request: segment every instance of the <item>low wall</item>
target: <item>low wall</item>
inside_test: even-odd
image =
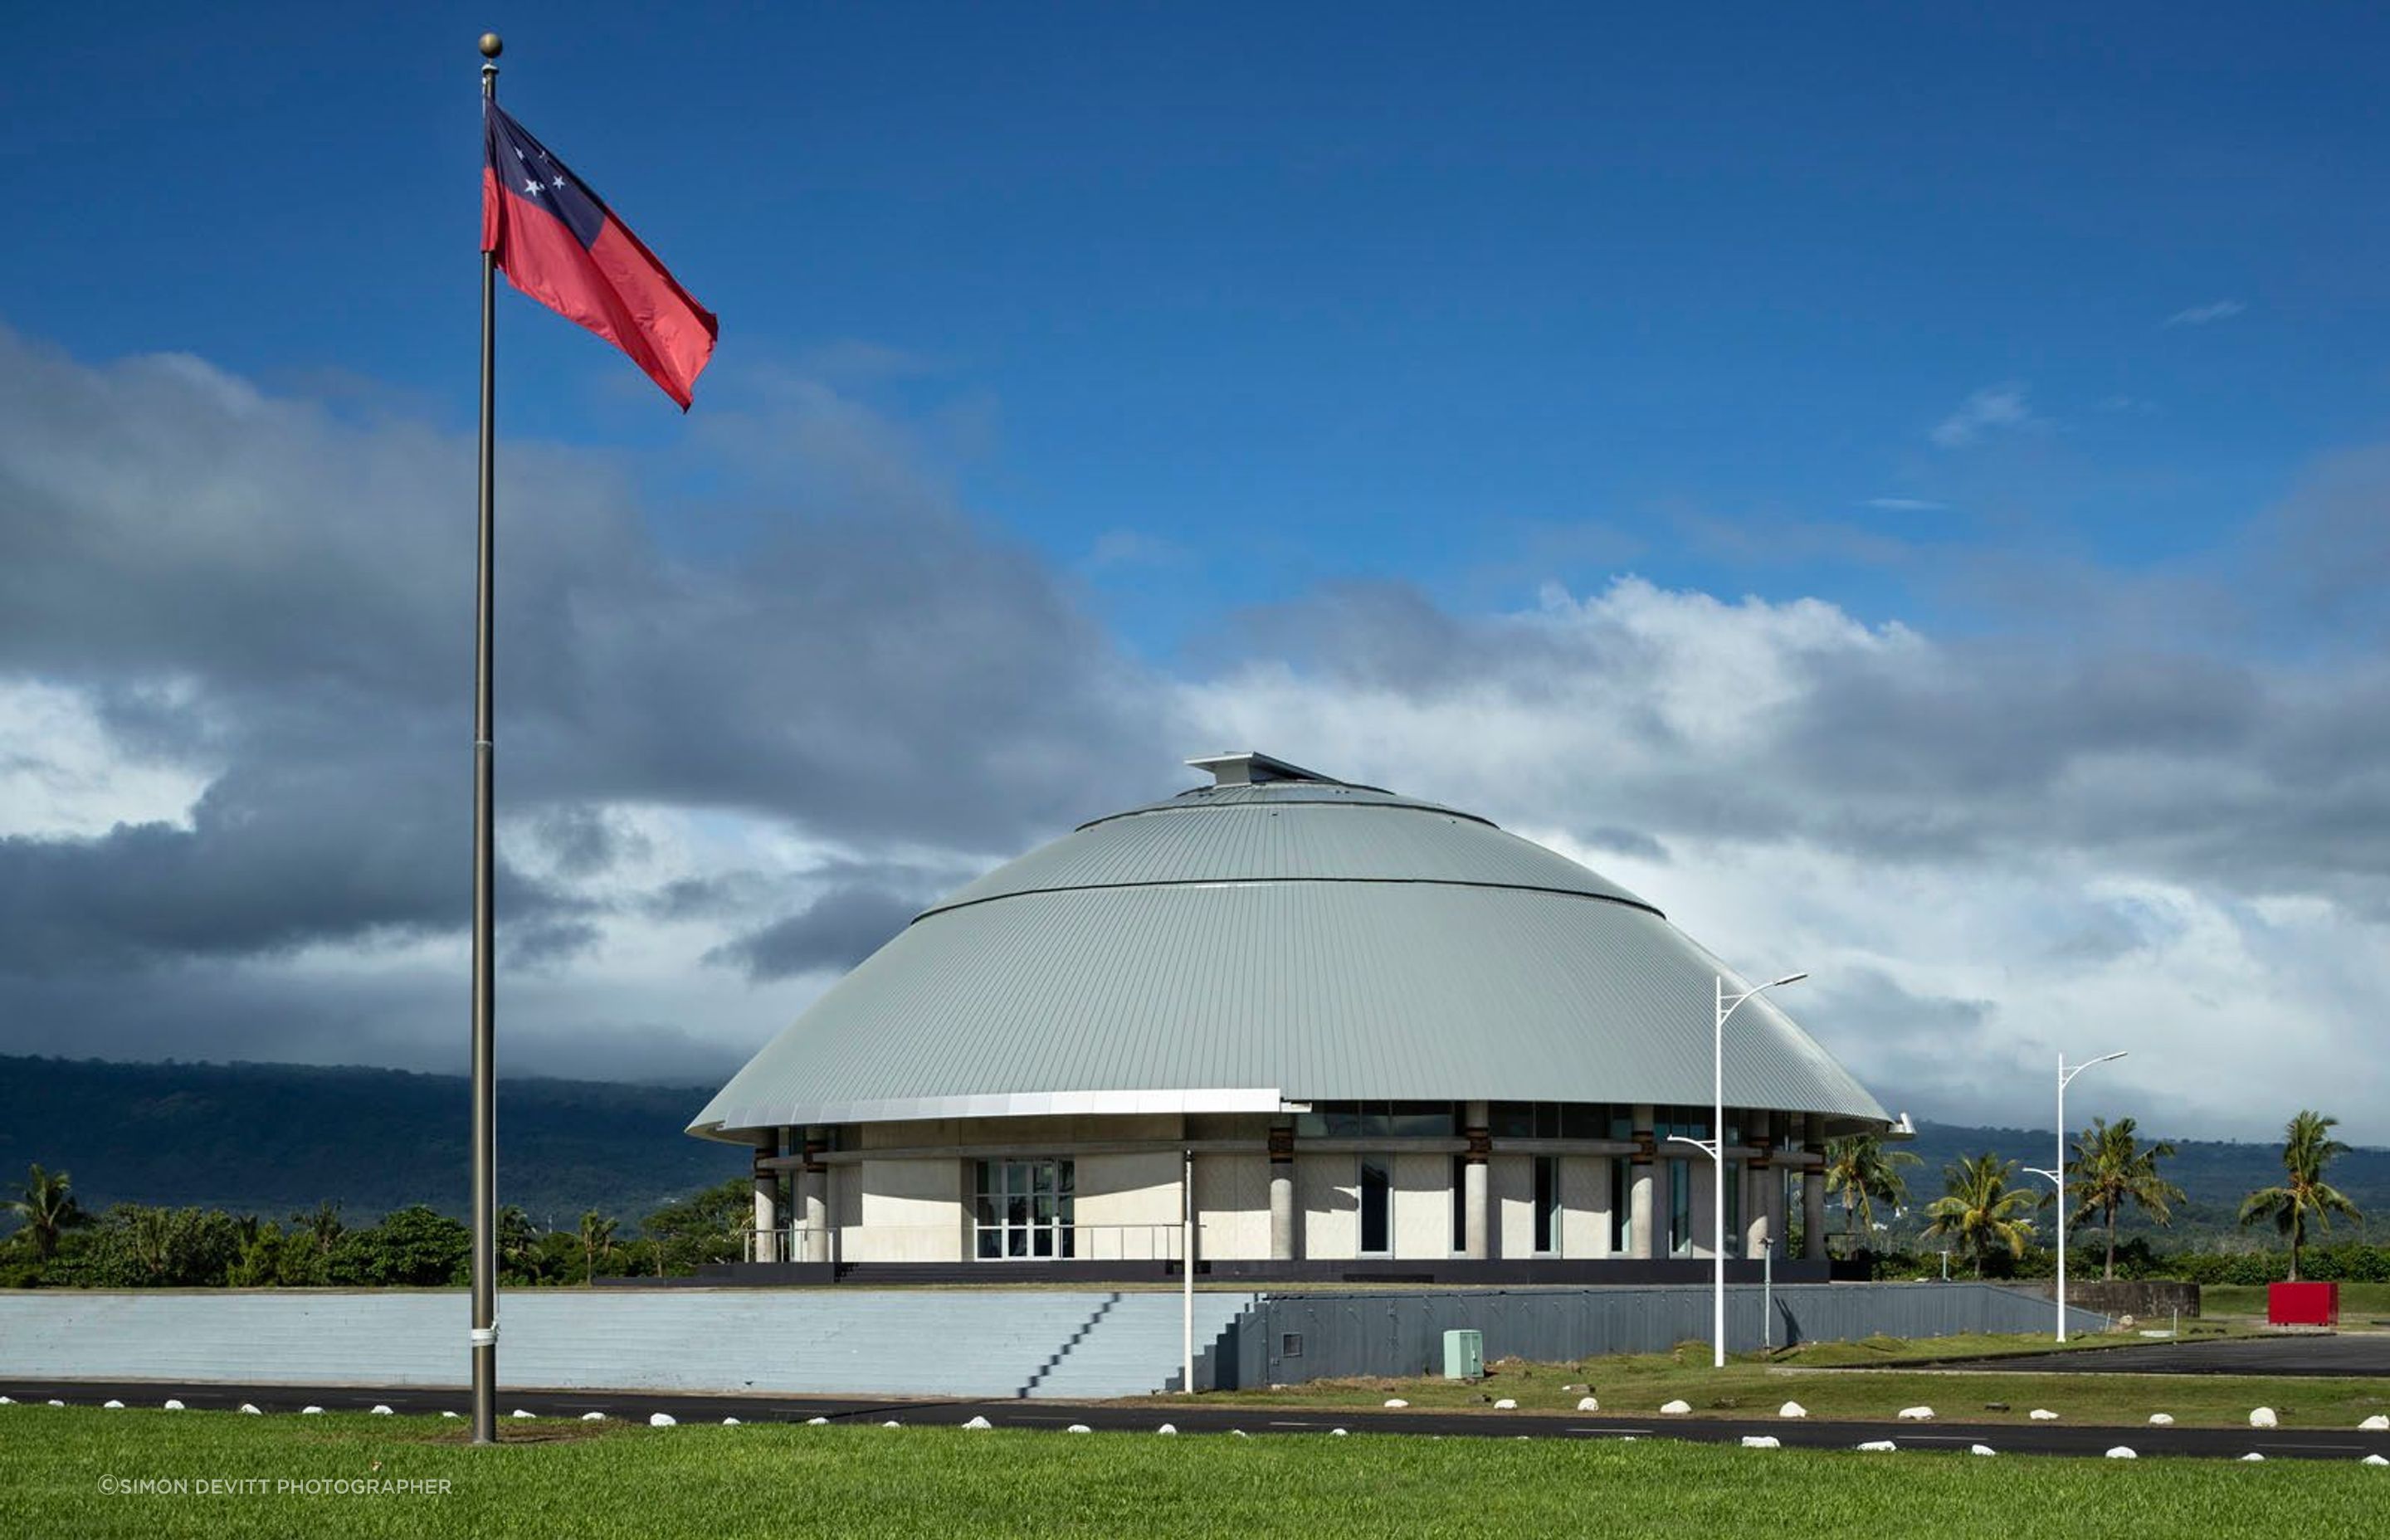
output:
[[[2133,1315],[2141,1326],[2169,1320],[2177,1311],[2183,1319],[2196,1319],[2201,1314],[2201,1288],[2199,1284],[2167,1280],[2068,1280],[2069,1303],[2074,1306],[2113,1316]],[[2055,1279],[2042,1281],[2037,1290],[2045,1300],[2055,1300]]]
[[[1459,1328],[1482,1331],[1484,1357],[1555,1362],[1609,1354],[1661,1352],[1688,1340],[1708,1341],[1712,1327],[1712,1292],[1700,1288],[1600,1288],[1561,1290],[1271,1295],[1237,1318],[1212,1355],[1219,1388],[1247,1388],[1319,1379],[1442,1372],[1442,1332]],[[1771,1292],[1772,1339],[1778,1345],[1885,1335],[1914,1339],[1968,1332],[2028,1332],[2053,1328],[2053,1305],[2028,1290],[1974,1282],[1908,1284],[1812,1284],[1778,1287]],[[1728,1290],[1728,1340],[1733,1351],[1757,1349],[1763,1342],[1763,1290],[1732,1285]],[[2070,1311],[2070,1330],[2090,1331],[2107,1324],[2101,1315],[2078,1308]]]
[[[501,1294],[499,1366],[508,1388],[645,1390],[1008,1397],[1031,1394],[1134,1395],[1163,1388],[1180,1369],[1182,1303],[1176,1293],[1103,1290],[732,1290],[619,1289],[512,1290]],[[463,1385],[469,1372],[469,1303],[464,1290],[0,1291],[0,1378],[436,1387]],[[1256,1297],[1248,1292],[1196,1295],[1198,1344],[1209,1342]]]

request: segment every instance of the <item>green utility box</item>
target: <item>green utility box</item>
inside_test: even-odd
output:
[[[1477,1380],[1484,1377],[1484,1364],[1482,1333],[1475,1329],[1449,1329],[1443,1334],[1444,1354],[1444,1377],[1449,1380]]]

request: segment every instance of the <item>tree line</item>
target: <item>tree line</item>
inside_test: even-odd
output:
[[[2016,1276],[2036,1248],[2034,1215],[2062,1200],[2060,1192],[2020,1183],[2020,1162],[1985,1153],[1962,1158],[1944,1169],[1945,1192],[1926,1204],[1925,1239],[1944,1238],[1972,1262],[1974,1276]],[[2073,1156],[2062,1166],[2069,1225],[2098,1221],[2103,1235],[2102,1277],[2114,1278],[2120,1255],[2117,1219],[2127,1209],[2139,1209],[2162,1226],[2184,1194],[2160,1174],[2159,1163],[2176,1154],[2170,1142],[2141,1143],[2134,1119],[2127,1117],[2111,1123],[2101,1118],[2076,1135]],[[2284,1179],[2248,1193],[2238,1212],[2242,1226],[2270,1223],[2286,1244],[2288,1279],[2299,1281],[2311,1234],[2328,1233],[2334,1216],[2363,1223],[2358,1207],[2327,1180],[2328,1166],[2350,1147],[2331,1136],[2338,1119],[2303,1109],[2286,1124],[2282,1152]],[[1921,1162],[1873,1135],[1833,1140],[1827,1149],[1825,1174],[1829,1194],[1844,1205],[1845,1255],[1871,1250],[1879,1205],[1899,1212],[1908,1200],[1904,1167]],[[2205,1259],[2178,1252],[2174,1276],[2216,1273],[2189,1281],[2262,1283],[2269,1272],[2262,1259]],[[2390,1248],[2342,1247],[2337,1253],[2377,1252],[2378,1259],[2335,1254],[2326,1276],[2371,1278],[2390,1275]],[[2157,1260],[2153,1250],[2137,1239],[2132,1270],[2142,1277]]]
[[[397,1210],[368,1225],[352,1227],[333,1201],[278,1220],[208,1208],[116,1204],[95,1215],[75,1199],[70,1173],[35,1166],[5,1207],[19,1223],[0,1246],[0,1287],[178,1287],[448,1286],[467,1283],[472,1238],[468,1226],[420,1203]],[[499,1211],[496,1238],[501,1282],[515,1287],[587,1283],[608,1276],[688,1277],[702,1264],[740,1258],[752,1215],[752,1183],[742,1176],[654,1210],[626,1234],[616,1218],[592,1209],[571,1230],[538,1226],[519,1207]]]

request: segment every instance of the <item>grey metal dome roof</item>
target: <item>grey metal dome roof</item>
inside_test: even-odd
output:
[[[1094,821],[987,874],[936,904],[829,990],[751,1060],[698,1115],[689,1131],[739,1140],[781,1125],[956,1116],[1279,1110],[1282,1100],[1486,1098],[1703,1104],[1710,1100],[1712,979],[1738,977],[1640,898],[1563,856],[1462,811],[1327,778],[1257,754],[1200,760],[1222,783]],[[1878,1102],[1764,995],[1743,1005],[1727,1025],[1725,1079],[1728,1104],[1888,1122]]]

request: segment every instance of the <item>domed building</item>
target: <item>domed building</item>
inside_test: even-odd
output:
[[[706,1104],[689,1132],[756,1149],[756,1261],[778,1277],[1176,1277],[1190,1197],[1196,1268],[1224,1280],[1651,1281],[1705,1276],[1712,1226],[1709,1157],[1670,1137],[1710,1137],[1714,999],[1749,987],[1640,896],[1480,816],[1244,751],[1188,761],[1214,783],[1087,823],[936,902],[806,1009]],[[1805,1245],[1783,1277],[1823,1276],[1823,1142],[1889,1125],[1883,1108],[1765,994],[1732,1013],[1723,1037],[1729,1253],[1782,1252],[1789,1208],[1800,1204]]]

